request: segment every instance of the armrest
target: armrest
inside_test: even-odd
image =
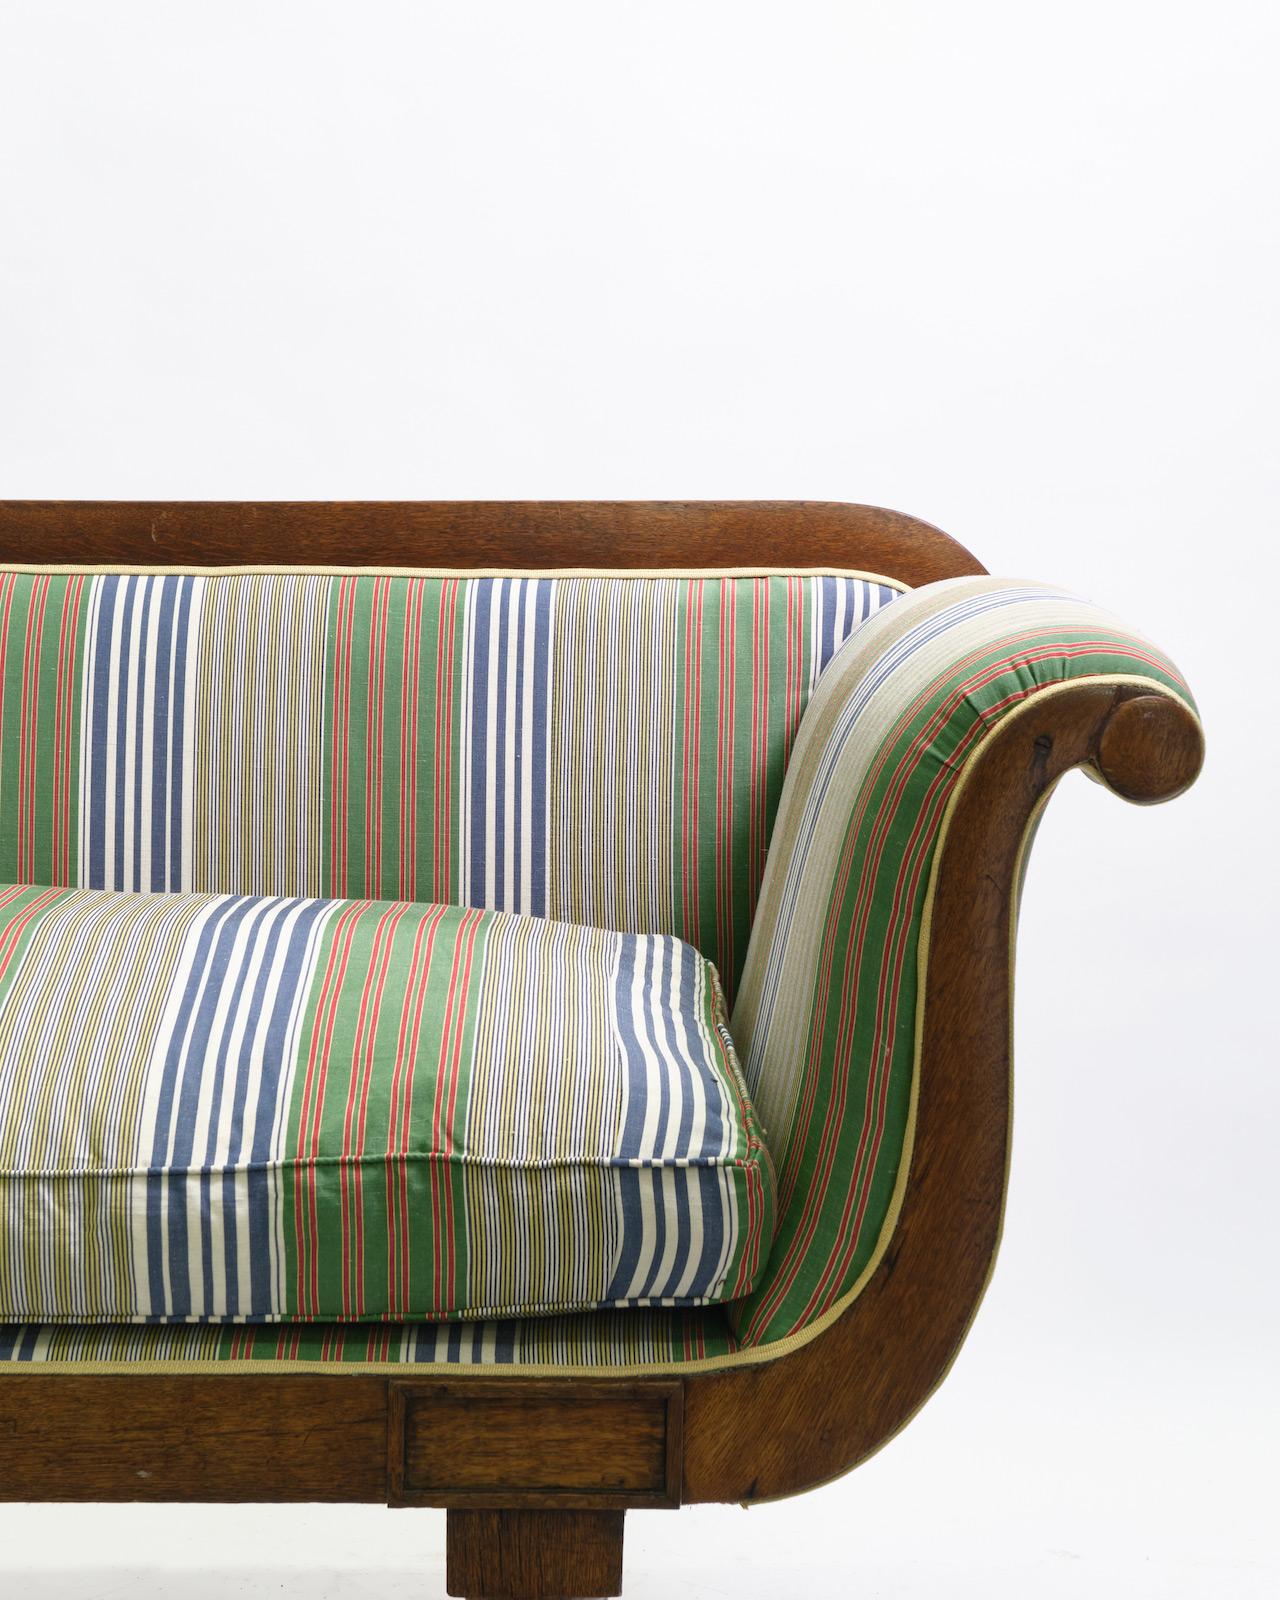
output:
[[[935,891],[935,859],[967,777],[999,728],[1066,692],[1103,696],[1095,733],[1071,763],[1088,762],[1114,791],[1141,804],[1171,798],[1194,781],[1202,756],[1202,734],[1188,687],[1166,655],[1104,611],[1050,587],[968,577],[925,586],[896,602],[860,630],[831,661],[804,716],[785,780],[732,1027],[779,1179],[779,1223],[766,1275],[751,1296],[734,1308],[735,1331],[744,1345],[768,1344],[827,1323],[858,1294],[886,1253],[901,1206],[910,1163],[917,1098],[925,964]],[[1049,772],[1052,736],[1045,732],[1031,746],[1031,764]],[[1028,827],[1052,784],[1046,778],[1027,816]]]

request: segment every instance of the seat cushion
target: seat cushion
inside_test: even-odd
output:
[[[735,1298],[751,1288],[771,1241],[775,1184],[734,1055],[714,967],[675,937],[616,933],[515,914],[407,902],[43,889],[0,887],[0,1322],[391,1320],[551,1315],[608,1306],[690,1306]]]

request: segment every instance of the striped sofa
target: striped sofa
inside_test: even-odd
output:
[[[826,561],[631,568],[587,561],[488,571],[448,562],[236,560],[137,559],[127,536],[91,559],[7,559],[0,569],[0,1377],[342,1373],[395,1379],[474,1374],[667,1380],[768,1369],[832,1331],[893,1262],[918,1143],[928,966],[943,847],[977,762],[1037,708],[1134,699],[1199,739],[1190,690],[1166,655],[1103,611],[1049,587],[990,579],[961,551],[958,575],[917,583],[909,561]]]

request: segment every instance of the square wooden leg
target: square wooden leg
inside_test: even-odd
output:
[[[447,1593],[470,1600],[601,1600],[621,1594],[624,1511],[449,1510],[447,1514]]]

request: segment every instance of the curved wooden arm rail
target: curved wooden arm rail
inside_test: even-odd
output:
[[[1202,756],[1201,728],[1191,712],[1171,696],[1089,680],[1038,690],[983,738],[960,790],[935,862],[914,1144],[899,1217],[887,1251],[860,1293],[815,1337],[785,1341],[774,1358],[721,1370],[634,1377],[505,1377],[492,1366],[441,1378],[332,1372],[80,1374],[32,1368],[0,1375],[0,1498],[18,1500],[384,1501],[449,1506],[450,1592],[510,1597],[617,1593],[624,1509],[696,1501],[755,1501],[795,1493],[848,1471],[896,1434],[942,1380],[964,1337],[990,1275],[1000,1231],[1009,1146],[1012,937],[1024,847],[1041,805],[1068,769],[1089,766],[1119,795],[1142,804],[1170,799],[1194,781]],[[927,524],[870,508],[819,504],[385,505],[89,505],[0,503],[0,561],[167,564],[366,564],[395,566],[840,567],[874,571],[911,585],[983,571],[970,554]],[[445,1489],[414,1477],[435,1450],[472,1464]],[[551,1439],[561,1454],[557,1488],[536,1474]]]

